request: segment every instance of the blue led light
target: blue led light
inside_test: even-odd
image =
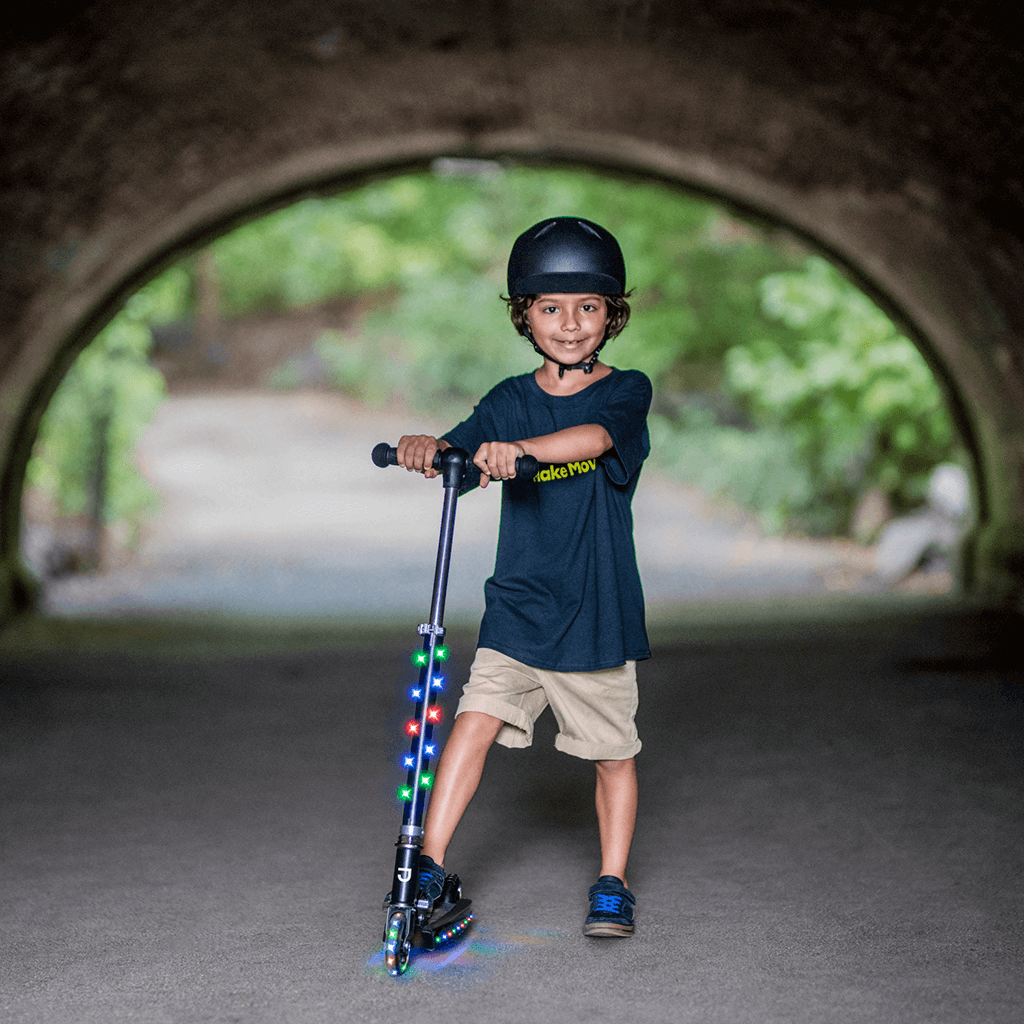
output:
[[[415,768],[416,762],[416,756],[411,754],[407,754],[403,756],[402,766],[403,768],[410,769]]]
[[[436,748],[436,744],[425,744],[423,749],[425,757],[433,757],[435,753]]]
[[[444,688],[445,680],[444,676],[434,676],[432,680],[432,689],[443,690]]]
[[[423,692],[421,688],[415,685],[410,691],[410,698],[417,701],[422,700]]]

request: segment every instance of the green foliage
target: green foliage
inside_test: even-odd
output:
[[[394,395],[435,411],[454,398],[477,397],[499,378],[535,365],[529,346],[513,332],[501,300],[508,249],[521,230],[544,217],[574,211],[603,223],[618,236],[628,254],[635,317],[629,329],[606,350],[610,362],[639,368],[673,388],[686,383],[691,364],[719,363],[753,316],[762,332],[772,333],[773,325],[754,300],[756,281],[765,274],[795,265],[794,257],[761,231],[742,224],[706,202],[652,183],[632,183],[580,171],[497,168],[473,175],[417,174],[398,177],[337,197],[309,199],[249,225],[214,244],[224,308],[228,313],[300,307],[332,297],[376,293],[379,299],[356,340],[330,333],[317,347],[342,389],[378,405]],[[276,379],[283,387],[294,374],[285,366]]]
[[[343,390],[375,406],[397,397],[414,408],[441,412],[454,406],[465,411],[500,379],[535,368],[538,361],[528,343],[513,331],[493,280],[477,276],[435,278],[431,275],[413,274],[395,303],[370,315],[357,341],[329,333],[321,338],[316,350],[331,368],[335,383]]]
[[[857,496],[870,486],[882,487],[900,507],[922,500],[929,470],[937,463],[954,457],[954,435],[939,389],[919,351],[868,298],[821,258],[811,257],[800,270],[767,276],[760,286],[763,310],[790,330],[785,339],[757,339],[729,350],[725,362],[728,385],[769,432],[785,431],[793,458],[814,485],[777,497],[763,508],[777,521],[819,532],[846,529]]]
[[[528,225],[546,216],[573,211],[598,219],[618,235],[629,255],[630,276],[642,302],[680,310],[706,275],[679,272],[694,261],[714,262],[727,245],[708,252],[702,240],[709,224],[721,215],[709,204],[658,185],[631,183],[583,172],[511,168],[475,175],[419,173],[397,177],[340,196],[309,198],[238,229],[212,244],[222,287],[222,307],[229,316],[261,310],[295,309],[341,295],[353,296],[370,291],[387,292],[428,276],[438,280],[481,275],[492,279],[498,292],[503,290],[505,261],[513,239]],[[696,323],[677,312],[672,329],[676,337],[696,335]],[[763,271],[782,268],[769,260]],[[755,245],[745,253],[760,253]]]
[[[653,455],[658,468],[678,479],[693,483],[709,496],[724,496],[744,508],[757,512],[762,528],[769,533],[781,533],[789,524],[787,517],[791,509],[812,507],[816,498],[816,484],[809,466],[802,460],[794,437],[788,431],[770,427],[747,431],[734,427],[720,426],[709,420],[698,424],[691,418],[685,429],[661,415],[653,414],[649,419]]]
[[[97,486],[97,462],[101,457],[102,433],[106,434],[106,476],[102,517],[106,523],[123,522],[135,533],[147,513],[155,507],[156,495],[138,470],[134,453],[139,437],[165,395],[163,376],[146,361],[151,343],[150,323],[180,315],[190,287],[186,269],[177,266],[134,295],[123,309],[78,357],[55,393],[42,420],[34,451],[27,470],[27,483],[49,497],[59,514],[74,515],[89,511]]]
[[[128,322],[146,326],[173,321],[186,315],[191,310],[193,285],[190,260],[186,260],[171,267],[155,278],[129,298],[121,312],[111,323]],[[144,350],[138,350],[139,355],[145,354]]]
[[[545,217],[575,212],[604,224],[619,238],[627,257],[634,316],[627,330],[604,350],[608,363],[642,369],[654,380],[659,408],[675,408],[673,416],[654,415],[658,464],[711,492],[725,494],[758,511],[770,529],[794,528],[820,533],[845,529],[856,497],[869,485],[882,486],[900,506],[920,498],[929,468],[953,452],[953,433],[934,380],[914,347],[863,294],[783,232],[736,219],[720,207],[659,184],[576,171],[476,165],[471,173],[416,173],[390,178],[342,195],[308,199],[248,225],[213,244],[226,314],[299,308],[336,297],[374,297],[356,333],[325,333],[315,348],[339,388],[375,406],[396,398],[424,411],[461,413],[497,380],[537,365],[531,347],[514,333],[501,300],[507,252],[519,231]],[[694,394],[717,394],[741,405],[754,429],[725,426],[700,414]],[[282,387],[301,377],[287,364],[275,378]]]

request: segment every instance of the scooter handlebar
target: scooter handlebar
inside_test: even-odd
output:
[[[397,448],[391,446],[386,442],[381,442],[374,447],[371,454],[372,461],[378,468],[384,468],[398,464],[397,455]],[[532,456],[527,454],[516,459],[515,467],[517,476],[527,480],[533,479],[539,470],[539,462]],[[433,461],[433,469],[440,471],[442,467],[441,459],[442,453],[439,449],[435,454]]]

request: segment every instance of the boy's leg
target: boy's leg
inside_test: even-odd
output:
[[[597,777],[596,801],[599,823],[602,857],[601,877],[589,890],[590,910],[583,927],[583,935],[598,937],[626,937],[634,933],[633,913],[634,897],[627,887],[626,866],[635,825],[637,805],[637,780],[634,758],[596,761]]]
[[[611,875],[618,878],[628,887],[626,868],[635,827],[638,797],[638,789],[635,758],[596,761],[596,805],[599,827],[602,860],[601,875]]]
[[[482,712],[465,711],[456,718],[439,762],[425,822],[422,853],[430,857],[439,865],[443,865],[447,847],[460,820],[479,784],[487,754],[504,722]]]

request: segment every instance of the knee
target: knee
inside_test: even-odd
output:
[[[504,723],[499,719],[482,712],[472,711],[465,711],[457,716],[453,729],[453,734],[458,730],[459,734],[469,742],[488,746],[493,742]]]
[[[626,775],[631,775],[635,773],[635,758],[631,757],[626,759],[616,760],[599,760],[595,762],[596,769],[599,776],[611,778]]]

